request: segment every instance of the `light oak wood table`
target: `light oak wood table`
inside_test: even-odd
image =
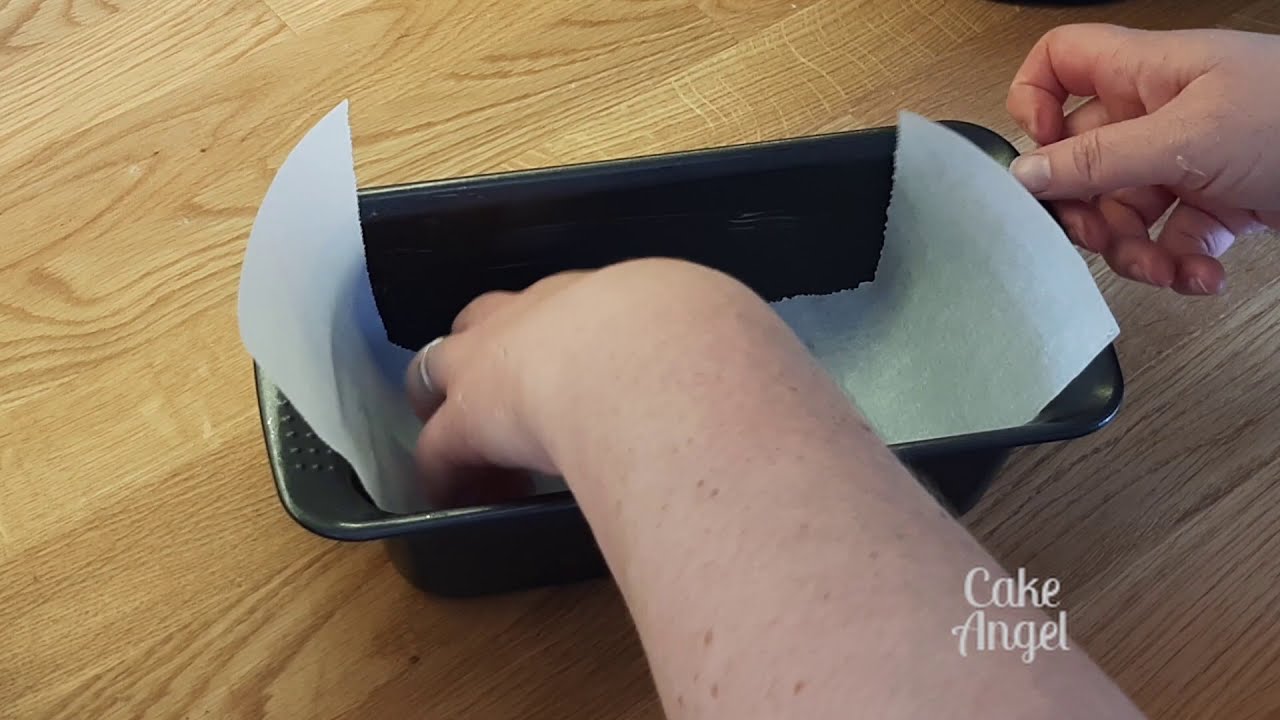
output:
[[[898,109],[982,123],[1027,146],[1003,111],[1004,91],[1022,56],[1044,30],[1069,21],[1104,20],[1154,28],[1216,25],[1280,32],[1280,1],[1139,0],[1083,9],[1032,9],[978,0],[326,0],[10,0],[0,3],[0,718],[658,718],[661,713],[625,610],[608,580],[463,602],[424,597],[403,583],[377,545],[339,545],[308,534],[286,517],[273,491],[257,418],[249,361],[238,339],[234,301],[244,241],[271,175],[302,131],[343,98],[350,98],[358,175],[363,186],[794,136],[892,123]],[[1155,718],[1280,718],[1280,361],[1280,262],[1274,237],[1245,241],[1230,254],[1231,288],[1223,298],[1189,300],[1096,274],[1125,331],[1118,345],[1129,381],[1126,404],[1115,424],[1088,439],[1019,453],[968,522],[1005,564],[1060,579],[1074,635]]]

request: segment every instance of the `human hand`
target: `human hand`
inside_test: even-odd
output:
[[[496,467],[533,469],[565,476],[633,617],[668,717],[844,717],[851,702],[869,708],[870,716],[929,717],[990,700],[987,688],[999,681],[1006,715],[1022,717],[1139,717],[1122,693],[1081,653],[1048,654],[1024,672],[1018,654],[987,653],[973,659],[938,651],[936,633],[971,611],[953,585],[967,568],[999,566],[923,489],[868,427],[836,383],[767,304],[736,281],[706,268],[669,260],[645,260],[547,278],[524,292],[482,295],[457,317],[452,333],[424,353],[430,388],[421,383],[416,360],[409,375],[410,391],[426,423],[418,447],[418,460],[434,481],[489,486],[470,472]],[[1008,625],[1044,620],[1035,608],[992,609]],[[922,677],[945,692],[920,695],[909,690]],[[789,673],[773,684],[758,681],[783,665]]]
[[[546,278],[521,292],[491,292],[476,299],[455,318],[451,334],[422,350],[410,364],[406,379],[411,401],[424,424],[415,454],[433,499],[444,506],[484,502],[520,495],[528,490],[528,471],[549,475],[564,475],[565,447],[581,444],[585,425],[607,424],[611,433],[628,442],[672,425],[664,410],[619,424],[623,407],[634,416],[650,404],[663,404],[662,394],[698,392],[679,385],[686,370],[702,363],[741,373],[767,372],[777,365],[770,358],[807,359],[802,347],[762,299],[734,279],[705,267],[674,260],[650,259],[627,262],[588,272],[568,272]],[[748,352],[736,343],[750,333]]]
[[[1188,294],[1217,294],[1225,287],[1225,270],[1217,258],[1242,234],[1267,226],[1280,227],[1280,96],[1273,92],[1280,63],[1280,37],[1218,30],[1151,32],[1104,25],[1069,25],[1050,31],[1035,46],[1016,75],[1007,97],[1007,110],[1041,148],[1015,160],[1011,171],[1036,197],[1051,201],[1073,242],[1100,255],[1121,276]],[[1071,95],[1091,99],[1065,117],[1062,109]],[[1172,206],[1173,210],[1153,243],[1149,230]]]

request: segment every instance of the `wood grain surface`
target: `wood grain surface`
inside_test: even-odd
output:
[[[274,493],[261,441],[249,363],[238,339],[234,298],[245,239],[270,177],[301,132],[341,99],[350,98],[359,181],[369,185],[701,147],[886,124],[902,108],[986,125],[1027,146],[1002,109],[1005,87],[1023,55],[1042,32],[1063,22],[1103,20],[1154,28],[1222,26],[1280,33],[1280,1],[1137,0],[1085,8],[1030,8],[984,0],[219,0],[0,0],[0,718],[659,718],[660,710],[626,611],[608,580],[462,602],[422,596],[400,580],[378,545],[340,545],[310,535],[286,517]],[[1243,241],[1227,258],[1232,286],[1222,298],[1190,300],[1139,287],[1094,269],[1124,331],[1118,345],[1129,383],[1125,406],[1113,426],[1082,440],[1019,452],[967,522],[1005,564],[1061,579],[1074,635],[1154,718],[1280,718],[1280,364],[1280,242],[1262,236]]]

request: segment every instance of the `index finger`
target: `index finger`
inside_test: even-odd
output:
[[[1134,64],[1121,60],[1127,55],[1143,52],[1134,44],[1144,31],[1103,24],[1078,24],[1058,27],[1044,34],[1031,50],[1014,77],[1006,101],[1008,112],[1039,145],[1047,145],[1063,138],[1063,108],[1069,97],[1099,97],[1108,105],[1115,103],[1130,105],[1136,100],[1136,85],[1131,92],[1126,92],[1123,77],[1117,83],[1110,76],[1127,74]],[[1126,115],[1133,115],[1132,108],[1126,108]]]

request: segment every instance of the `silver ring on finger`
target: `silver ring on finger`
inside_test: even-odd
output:
[[[443,335],[429,342],[420,352],[418,356],[418,371],[423,388],[428,395],[437,395],[441,394],[431,380],[428,368],[428,354],[433,348],[445,339]]]

